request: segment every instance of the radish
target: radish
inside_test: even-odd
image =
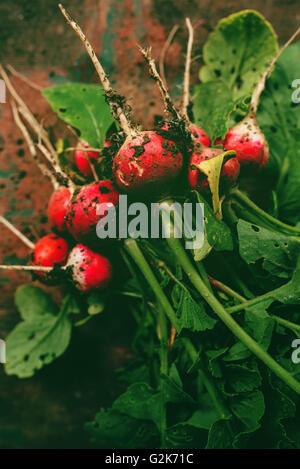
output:
[[[92,183],[83,187],[75,193],[69,204],[67,209],[66,220],[68,231],[73,235],[75,239],[81,239],[86,236],[91,235],[94,231],[96,234],[96,226],[101,217],[102,216],[97,215],[97,208],[102,204],[107,204],[108,209],[113,204],[114,206],[118,204],[119,198],[119,193],[110,180],[102,180],[102,181]]]
[[[110,140],[106,139],[104,143],[104,148],[110,148],[112,146],[112,142]]]
[[[67,265],[66,267],[71,269],[71,276],[76,286],[80,291],[85,292],[96,289],[101,289],[106,287],[110,281],[112,276],[112,267],[110,261],[105,257],[92,251],[87,247],[81,244],[77,244],[72,250],[68,259]]]
[[[208,160],[217,156],[223,153],[223,151],[219,149],[209,148],[203,148],[198,151],[194,151],[191,157],[188,172],[188,177],[190,188],[201,191],[205,191],[209,189],[209,185],[208,183],[207,176],[199,170],[196,166],[202,162]],[[221,172],[221,181],[228,185],[232,185],[238,178],[240,171],[240,166],[237,158],[230,158],[223,166]]]
[[[65,217],[67,212],[67,208],[71,198],[71,194],[70,190],[66,187],[61,187],[53,193],[50,199],[48,206],[48,217],[51,227],[55,229],[59,232],[63,232],[67,230],[67,227]]]
[[[30,240],[7,220],[2,216],[0,216],[0,222],[22,241],[32,252],[31,257],[31,266],[21,266],[26,270],[36,271],[41,281],[42,280],[49,280],[49,284],[55,284],[55,279],[46,277],[45,273],[51,272],[52,268],[56,265],[64,265],[67,260],[70,251],[68,243],[65,239],[54,234],[49,234],[43,237],[35,244]],[[35,266],[42,267],[41,271]],[[12,266],[13,269],[15,266]]]
[[[221,146],[223,145],[223,141],[222,141],[221,137],[218,137],[215,139],[214,146]]]
[[[194,124],[191,124],[190,127],[191,132],[194,137],[202,144],[207,147],[210,147],[211,141],[210,143],[210,139],[207,133],[202,129]]]
[[[173,141],[165,139],[155,131],[144,131],[134,137],[128,137],[123,145],[115,157],[113,163],[113,170],[118,186],[124,190],[128,191],[132,191],[151,186],[156,186],[168,180],[175,178],[181,170],[183,163],[183,157]]]
[[[32,256],[32,263],[34,266],[49,267],[55,267],[55,265],[65,265],[70,251],[69,246],[66,240],[54,234],[49,234],[40,239],[35,245]],[[57,283],[57,282],[50,274],[50,278],[47,278],[47,274],[43,272],[36,272],[40,280],[48,284],[53,285]]]
[[[223,147],[225,151],[233,150],[236,151],[237,159],[241,165],[250,165],[261,170],[267,165],[269,158],[269,147],[265,137],[257,122],[257,113],[260,97],[265,88],[266,81],[278,59],[282,53],[290,44],[300,32],[300,27],[291,37],[287,42],[280,50],[276,56],[272,61],[256,85],[253,92],[250,105],[250,112],[244,119],[228,131],[223,142]]]
[[[202,144],[205,146],[209,147],[210,145],[210,139],[208,135],[203,129],[199,127],[194,124],[190,124],[190,131],[195,138],[196,139]],[[166,122],[161,128],[161,130],[169,131],[170,130],[170,126]],[[185,142],[179,142],[182,144]]]
[[[79,150],[78,148],[75,152],[75,163],[76,165],[78,170],[86,177],[91,177],[93,173],[92,174],[91,163],[90,159],[91,160],[97,161],[98,158],[100,154],[100,152],[92,151],[86,151],[83,149],[87,149],[91,148],[87,141],[80,141],[78,145]]]
[[[129,191],[144,188],[142,187],[155,185],[162,187],[162,183],[177,176],[181,169],[183,164],[183,156],[177,148],[174,142],[164,138],[154,131],[140,131],[131,124],[128,115],[128,107],[124,99],[118,95],[113,89],[107,76],[90,43],[80,27],[70,16],[60,3],[59,8],[69,24],[79,37],[83,44],[93,63],[104,89],[106,98],[110,106],[112,114],[125,134],[126,138],[125,142],[119,150],[113,161],[113,170],[118,186]],[[172,108],[178,118],[178,113],[173,108],[172,101],[166,91],[165,98],[166,107],[169,112]],[[89,230],[83,229],[84,232]]]
[[[263,169],[269,161],[269,147],[265,137],[258,125],[255,112],[252,112],[245,117],[242,121],[228,131],[223,142],[223,146],[225,151],[233,150],[236,151],[237,158],[240,164],[243,165],[249,164],[258,168],[259,169]]]

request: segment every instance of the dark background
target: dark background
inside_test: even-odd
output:
[[[272,23],[281,43],[287,40],[300,24],[300,3],[294,0],[236,1],[214,0],[65,0],[64,5],[83,27],[119,92],[126,96],[133,109],[136,121],[146,126],[151,126],[156,115],[162,115],[162,106],[158,92],[149,78],[136,44],[152,45],[154,58],[158,59],[169,32],[176,23],[180,26],[166,57],[166,70],[168,82],[174,99],[180,99],[186,41],[184,18],[190,16],[195,27],[194,56],[200,56],[192,68],[192,81],[196,84],[201,57],[202,47],[209,33],[221,18],[242,9],[255,8]],[[5,375],[0,364],[0,448],[86,448],[89,444],[81,427],[102,407],[108,406],[121,389],[114,372],[131,358],[129,346],[132,324],[128,319],[128,312],[116,301],[104,315],[74,332],[71,346],[63,357],[31,379],[21,380]],[[64,76],[83,81],[96,81],[95,76],[79,41],[58,10],[57,0],[0,0],[0,62],[10,64],[40,86],[46,87],[59,81]],[[26,148],[19,132],[14,126],[8,102],[0,108],[0,211],[33,240],[48,230],[45,216],[47,201],[52,188],[31,162]],[[31,282],[30,275],[0,273],[0,338],[4,338],[20,319],[12,301],[17,286]],[[46,126],[55,126],[59,134],[63,129],[39,93],[15,77],[12,81],[21,95]],[[0,263],[25,262],[29,250],[0,225]],[[51,292],[59,302],[60,292],[52,287]]]

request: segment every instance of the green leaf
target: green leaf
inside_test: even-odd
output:
[[[195,123],[205,130],[209,135],[213,143],[217,137],[222,137],[227,130],[226,121],[234,106],[232,98],[232,94],[225,83],[221,81],[211,81],[213,82],[199,84],[195,88],[195,93],[193,101],[193,112],[195,120]]]
[[[270,303],[270,299],[255,305],[251,306],[246,309],[245,317],[245,321],[246,327],[250,334],[260,345],[264,350],[268,350],[270,345],[275,324],[274,320],[270,316],[266,311],[266,310]]]
[[[161,395],[153,390],[147,383],[135,383],[129,387],[126,392],[117,398],[113,405],[113,409],[137,419],[146,420],[151,420],[160,428],[161,399]]]
[[[250,307],[252,308],[264,310],[270,306],[274,301],[278,301],[284,304],[288,304],[293,305],[293,304],[298,305],[300,300],[300,257],[299,255],[296,269],[291,280],[281,287],[274,290],[269,293],[265,296],[260,297],[255,304]]]
[[[300,130],[294,138],[290,140],[290,150],[287,151],[285,162],[288,168],[285,174],[285,170],[284,172],[283,182],[279,187],[277,194],[278,206],[279,218],[291,224],[298,224],[300,220],[300,202],[299,198],[300,186],[300,149],[297,147],[300,136]]]
[[[38,316],[48,313],[55,315],[59,311],[57,306],[52,299],[50,295],[40,288],[36,286],[32,285],[25,285],[18,288],[15,294],[15,303],[23,319],[26,320],[32,319]]]
[[[43,90],[43,94],[59,117],[72,126],[80,131],[80,138],[88,142],[92,147],[103,148],[106,132],[114,121],[111,115],[109,106],[106,103],[103,89],[98,85],[75,83],[69,83],[62,85],[56,86]]]
[[[205,449],[226,449],[231,448],[232,440],[228,427],[229,423],[227,420],[219,420],[213,424],[209,432],[207,445]]]
[[[224,347],[226,348],[221,348],[217,350],[209,350],[205,351],[206,354],[208,358],[208,366],[211,373],[213,377],[219,378],[222,376],[222,372],[220,362],[221,357],[228,351],[228,347]]]
[[[244,365],[227,365],[224,372],[224,376],[226,380],[226,389],[228,389],[230,394],[231,392],[238,393],[248,392],[252,391],[260,386],[262,382],[261,377],[258,371],[251,369]]]
[[[97,292],[90,294],[87,301],[89,306],[88,310],[88,314],[91,315],[96,315],[101,313],[104,311],[106,304],[103,297],[104,296]]]
[[[299,421],[295,415],[296,406],[289,396],[281,390],[282,386],[281,382],[276,377],[274,380],[274,375],[268,372],[270,387],[265,388],[265,394],[266,412],[263,421],[263,425],[256,435],[256,440],[260,442],[259,447],[274,449],[288,448],[293,447],[292,442],[296,435],[292,433],[288,435],[286,429],[286,425],[294,421],[296,428],[299,428]],[[289,421],[288,419],[294,419]]]
[[[99,448],[109,449],[112,448],[127,449],[154,448],[159,446],[159,435],[154,424],[150,422],[138,420],[114,410],[110,409],[108,411],[102,410],[95,416],[95,421],[86,424],[85,428],[91,437],[92,442]]]
[[[237,342],[230,348],[228,352],[223,359],[223,360],[227,362],[234,361],[238,361],[243,360],[251,356],[251,353],[247,347],[241,342]]]
[[[275,276],[283,278],[288,278],[295,268],[296,260],[300,252],[300,242],[286,235],[278,234],[274,232],[240,219],[237,226],[239,241],[239,249],[241,257],[248,263],[254,263],[263,259],[263,268]]]
[[[65,296],[62,302],[61,309],[61,313],[64,314],[68,315],[69,314],[78,314],[81,312],[80,307],[77,300],[74,295],[70,294],[69,294]]]
[[[226,250],[230,251],[233,250],[233,238],[230,229],[226,224],[226,223],[216,218],[210,206],[202,196],[197,192],[195,192],[197,199],[198,203],[204,203],[205,225],[205,232],[207,239],[208,243],[217,251],[221,251]]]
[[[194,249],[194,259],[196,262],[200,262],[208,256],[212,250],[213,249],[208,242],[206,234],[205,233],[204,242],[204,243],[202,247],[197,249]]]
[[[193,331],[204,331],[213,329],[217,321],[208,315],[205,310],[204,304],[201,302],[196,302],[187,290],[181,288],[181,296],[177,312],[181,329],[189,329]]]
[[[166,434],[166,442],[167,448],[174,449],[202,449],[204,446],[205,434],[200,430],[184,423],[180,423],[168,428]]]
[[[249,429],[256,429],[259,423],[265,412],[265,406],[264,397],[261,391],[254,391],[244,395],[240,395],[231,399],[230,400],[230,407],[232,411],[239,420],[243,422],[245,426]]]
[[[300,68],[300,42],[297,42],[286,49],[280,57],[272,74],[268,80],[266,88],[261,97],[260,105],[258,111],[258,122],[267,138],[270,148],[270,160],[269,165],[273,166],[281,171],[279,188],[277,188],[278,206],[280,218],[290,223],[297,223],[300,219],[300,202],[299,198],[300,182],[300,154],[298,146],[300,131],[300,104],[292,101],[292,99],[299,100],[299,84],[293,82],[299,78]]]
[[[221,172],[223,165],[228,158],[236,156],[236,151],[227,151],[208,160],[205,160],[195,166],[203,173],[207,176],[207,179],[212,197],[212,201],[213,205],[214,213],[217,219],[220,220],[222,219],[222,204],[220,200],[219,189]]]
[[[194,401],[192,397],[183,390],[181,385],[180,385],[174,380],[168,376],[163,374],[161,374],[161,378],[163,381],[163,390],[164,400],[167,404],[167,402],[178,403],[183,403],[185,402],[190,403],[194,403]]]
[[[201,394],[199,401],[197,404],[198,408],[193,414],[187,421],[187,424],[195,427],[200,429],[209,430],[214,423],[219,419],[219,414],[212,402],[211,398],[208,393],[204,394]]]
[[[60,314],[57,316],[47,313],[43,313],[39,315],[30,316],[24,321],[17,325],[15,329],[10,333],[7,339],[7,356],[6,373],[9,375],[16,375],[20,378],[27,378],[33,376],[35,372],[44,366],[51,363],[58,357],[62,355],[68,346],[71,336],[71,323],[66,314]]]
[[[264,350],[268,350],[272,339],[275,323],[271,316],[266,311],[268,307],[272,304],[273,300],[272,298],[268,298],[256,304],[247,307],[245,313],[245,322],[244,326],[247,331],[259,344]],[[234,361],[243,360],[249,357],[251,353],[243,343],[238,342],[232,346],[227,354],[224,358],[224,361]]]
[[[244,10],[244,11],[231,15],[219,22],[215,31],[211,33],[203,50],[203,56],[205,64],[200,71],[200,79],[205,83],[219,79],[224,83],[232,90],[234,99],[247,94],[251,93],[254,87],[272,59],[276,54],[278,50],[278,46],[275,33],[272,27],[258,12],[250,10]]]

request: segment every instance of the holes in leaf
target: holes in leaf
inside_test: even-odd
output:
[[[233,55],[235,55],[237,51],[235,50],[237,49],[233,49],[232,51]]]
[[[65,113],[67,109],[65,108],[61,108],[58,110],[62,113]]]
[[[277,128],[273,126],[271,126],[270,129],[273,133],[276,133],[277,132]]]
[[[236,80],[237,84],[237,88],[239,89],[241,88],[243,84],[243,80],[241,78],[239,74]]]
[[[260,228],[255,225],[251,225],[252,230],[256,232],[259,232],[260,230]]]
[[[85,92],[88,90],[86,88],[82,88],[82,91]]]
[[[281,247],[280,246],[278,243],[274,243],[274,247],[277,248]]]
[[[235,66],[233,66],[230,71],[231,74],[234,74],[235,72]]]
[[[219,77],[221,76],[221,71],[217,69],[215,69],[214,72],[218,78]]]
[[[49,354],[44,354],[40,356],[40,359],[43,363],[45,361],[48,355]]]
[[[34,339],[36,335],[37,334],[33,333],[29,336],[28,340],[30,340],[30,341]]]
[[[25,355],[24,357],[24,361],[27,362],[28,362],[29,358],[29,355]]]

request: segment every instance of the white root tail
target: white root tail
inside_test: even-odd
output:
[[[53,186],[54,190],[56,190],[59,188],[59,184],[54,175],[45,164],[38,160],[34,143],[27,129],[24,124],[21,120],[15,101],[12,100],[11,103],[14,119],[15,123],[22,133],[25,140],[29,149],[31,155],[37,164],[42,174],[46,176],[51,182]]]
[[[151,55],[151,47],[147,49],[142,49],[144,48],[139,47],[139,49],[149,67],[150,74],[157,83],[167,111],[171,114],[173,118],[181,121],[182,117],[176,108],[160,75],[157,70],[155,62]]]
[[[0,265],[0,270],[17,271],[31,271],[46,272],[50,272],[54,269],[51,267],[44,267],[32,266],[14,265]]]
[[[86,36],[83,32],[80,26],[71,17],[64,7],[59,3],[59,7],[63,15],[68,23],[79,37],[92,61],[93,64],[101,82],[110,104],[112,113],[115,119],[117,120],[127,136],[133,136],[137,133],[130,123],[124,112],[124,111],[118,102],[115,98],[115,93],[111,85],[108,77],[105,72],[92,47]]]
[[[2,216],[0,214],[0,223],[7,227],[11,232],[15,235],[28,247],[32,250],[34,249],[35,245],[22,233],[16,228],[7,220]]]
[[[250,109],[253,115],[256,115],[259,103],[260,97],[265,88],[267,78],[268,78],[274,66],[277,62],[279,58],[284,51],[294,40],[298,36],[300,32],[300,27],[295,32],[279,51],[266,70],[257,84],[253,92],[250,105]]]
[[[38,139],[40,146],[41,144],[46,151],[47,152],[43,152],[53,169],[55,176],[60,176],[64,181],[68,181],[68,184],[71,190],[74,190],[75,186],[71,180],[64,172],[60,167],[57,156],[56,152],[50,140],[46,131],[43,127],[37,120],[17,92],[11,82],[3,66],[0,63],[0,73],[5,82],[8,89],[13,99],[17,104],[18,108],[18,112],[25,119],[27,123],[35,133]],[[18,122],[20,125],[20,120]],[[16,116],[16,112],[14,115]]]
[[[179,27],[179,25],[174,25],[170,32],[166,41],[161,51],[161,53],[159,59],[159,71],[163,81],[166,87],[167,87],[167,82],[165,72],[165,57],[168,50]]]
[[[191,60],[192,54],[192,50],[194,38],[194,30],[190,20],[190,18],[186,18],[186,24],[188,29],[189,35],[188,43],[187,48],[186,60],[184,77],[183,94],[183,101],[182,112],[188,121],[188,108],[190,101],[190,73],[192,58]]]

